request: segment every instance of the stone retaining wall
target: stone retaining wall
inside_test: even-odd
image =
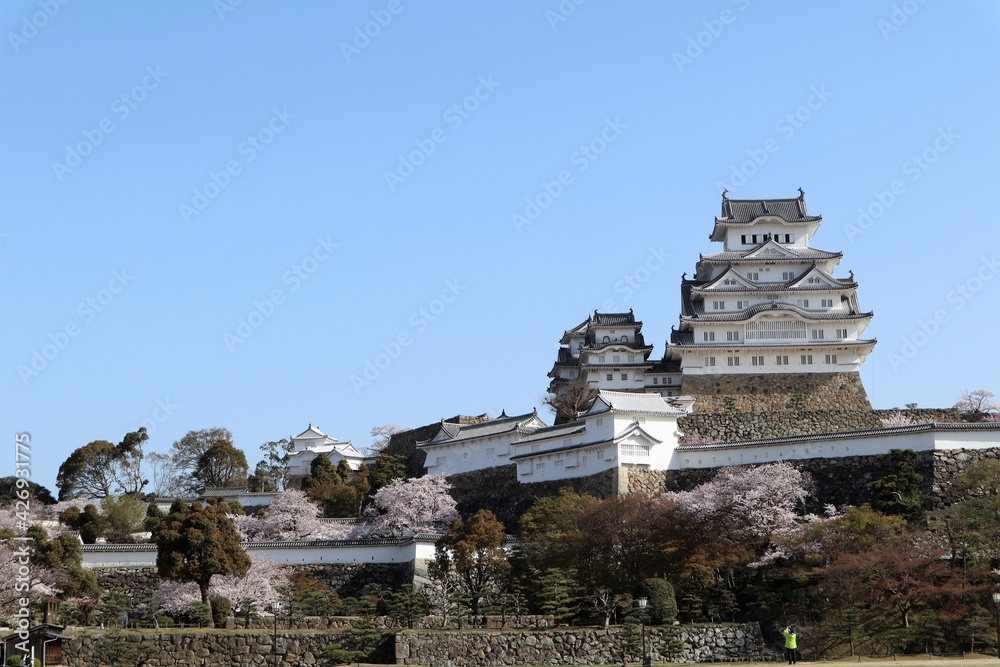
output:
[[[859,372],[845,373],[813,373],[714,375],[688,375],[683,378],[682,394],[696,397],[694,409],[697,413],[732,412],[819,411],[872,411]]]
[[[451,475],[447,479],[452,485],[452,495],[457,501],[459,512],[466,517],[481,509],[489,509],[503,522],[509,531],[516,530],[519,518],[538,498],[557,495],[561,488],[570,487],[579,493],[603,498],[618,492],[618,470],[610,470],[591,476],[546,482],[523,484],[518,481],[515,465],[511,464],[501,467]]]
[[[860,411],[816,411],[795,410],[766,412],[755,411],[745,412],[731,412],[721,411],[705,413],[698,412],[679,418],[677,428],[687,436],[699,436],[711,438],[717,442],[729,442],[753,440],[764,438],[873,429],[882,427],[877,414],[870,410]]]
[[[102,632],[75,636],[72,640],[64,642],[64,662],[69,667],[93,667],[104,664],[121,664],[121,658],[117,661],[111,660],[116,656],[128,655],[120,652],[121,644],[131,644],[133,660],[142,659],[138,664],[148,664],[163,667],[220,667],[245,666],[264,667],[274,664],[272,650],[275,640],[273,634],[265,631],[217,631],[207,632],[121,633],[116,640],[111,640],[108,633]],[[282,632],[277,633],[277,652],[280,664],[286,667],[323,664],[318,656],[327,645],[337,641],[337,633]]]
[[[621,664],[622,654],[630,654],[635,661],[638,651],[626,648],[630,641],[626,632],[619,627],[607,631],[589,628],[530,632],[404,632],[396,635],[395,648],[396,663],[408,665],[444,665],[450,667],[489,667],[509,665],[546,665]],[[653,661],[696,662],[747,660],[770,660],[774,658],[765,648],[758,624],[752,623],[732,626],[705,626],[669,628],[646,628],[647,645]],[[662,643],[664,635],[672,631],[684,645],[684,649],[671,656]]]

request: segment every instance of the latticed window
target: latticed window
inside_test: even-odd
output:
[[[773,319],[745,323],[745,340],[792,339],[806,339],[806,323],[794,320],[778,320]]]

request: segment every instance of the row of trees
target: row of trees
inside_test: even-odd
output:
[[[248,487],[250,491],[279,492],[289,485],[287,462],[292,445],[288,439],[267,442],[260,446],[262,457],[251,473],[245,453],[234,445],[231,432],[223,427],[191,431],[171,445],[169,452],[145,454],[142,448],[149,438],[144,427],[126,435],[118,445],[104,440],[94,441],[73,451],[59,469],[56,482],[61,500],[83,497],[98,500],[114,496],[150,494],[159,497],[191,497],[199,495],[205,487]],[[327,516],[359,516],[365,499],[394,479],[405,475],[405,462],[401,457],[382,454],[371,470],[365,469],[357,480],[344,461],[339,469],[322,455],[314,460],[320,467],[314,468],[308,482],[313,497],[323,503]],[[378,452],[399,429],[391,424],[373,427],[373,451]],[[49,492],[38,486],[47,497]]]

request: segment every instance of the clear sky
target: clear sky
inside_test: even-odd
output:
[[[11,445],[5,469],[12,470],[15,433],[31,433],[34,480],[52,488],[58,466],[73,449],[99,438],[115,442],[145,422],[152,435],[147,451],[162,451],[192,428],[228,427],[253,464],[263,442],[299,433],[310,423],[365,448],[373,424],[423,425],[452,415],[528,411],[541,404],[561,334],[595,310],[635,310],[658,359],[678,317],[680,276],[718,246],[707,241],[724,186],[734,198],[806,196],[810,212],[824,216],[814,246],[845,252],[838,276],[855,271],[862,307],[876,312],[867,334],[880,340],[861,373],[874,407],[950,406],[963,388],[999,388],[998,243],[1000,4],[903,0],[848,2],[460,2],[84,2],[9,0],[2,4],[0,271],[2,431]]]

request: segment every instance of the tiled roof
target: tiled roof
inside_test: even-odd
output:
[[[646,370],[646,374],[667,373],[675,373],[681,371],[681,363],[679,359],[666,359],[654,363],[653,365]]]
[[[830,440],[846,440],[886,435],[940,431],[955,431],[1000,430],[1000,423],[953,423],[927,422],[918,424],[894,427],[886,427],[853,431],[775,437],[754,440],[709,444],[687,444],[678,446],[678,451],[714,450],[738,447],[806,443]]]
[[[628,313],[601,313],[595,312],[591,319],[594,324],[602,326],[611,326],[632,325],[634,324],[641,325],[641,322],[637,322],[631,309]]]
[[[826,347],[833,348],[873,346],[878,342],[874,339],[829,340],[791,339],[780,341],[755,341],[748,343],[746,341],[710,342],[694,343],[693,336],[689,338],[685,337],[683,342],[671,341],[675,347],[688,347],[696,349],[718,349],[723,348],[737,351],[741,350],[746,351],[758,348],[822,348]]]
[[[528,435],[512,443],[518,445],[546,439],[554,437],[561,437],[581,433],[585,431],[585,424],[582,420],[573,422],[541,428]]]
[[[682,314],[681,320],[696,320],[702,322],[722,322],[745,321],[762,312],[779,311],[785,311],[795,313],[809,320],[854,320],[871,318],[874,313],[846,313],[842,314],[826,312],[815,312],[791,304],[774,302],[755,305],[737,312],[718,314],[700,313],[696,312],[692,315]]]
[[[443,438],[439,435],[429,441],[417,443],[419,447],[424,447],[451,444],[471,439],[506,433],[525,428],[525,423],[534,419],[539,419],[536,410],[532,412],[510,417],[505,416],[495,419],[475,424],[465,425],[447,425],[451,426],[458,426],[457,430],[449,429],[444,433],[450,437]]]
[[[777,216],[788,222],[806,222],[820,220],[818,216],[809,216],[805,204],[804,197],[789,199],[756,199],[744,200],[730,199],[723,197],[721,216],[717,221],[725,223],[749,223],[761,216],[768,215]]]
[[[587,414],[593,414],[610,410],[620,413],[671,414],[684,414],[684,411],[671,406],[658,394],[639,392],[625,392],[605,390],[600,390],[595,404]],[[602,401],[609,407],[602,409],[598,407]]]
[[[811,248],[788,248],[793,251],[791,257],[782,257],[778,256],[762,258],[752,258],[746,261],[766,261],[771,262],[813,260],[842,258],[843,252],[832,252]],[[743,260],[753,249],[748,250],[726,251],[699,255],[699,262],[720,263],[725,263]]]

